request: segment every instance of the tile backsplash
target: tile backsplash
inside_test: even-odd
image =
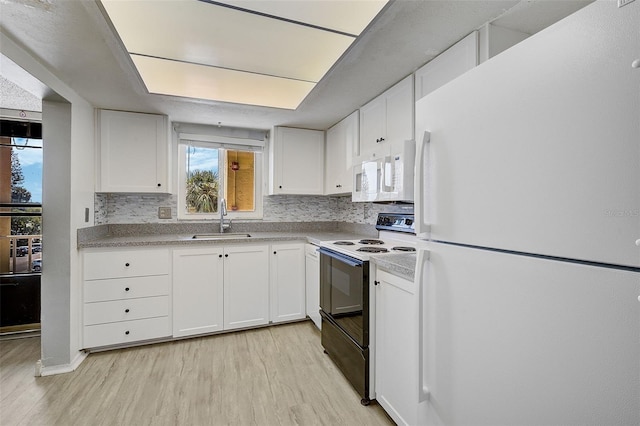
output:
[[[413,204],[391,204],[351,203],[351,197],[276,195],[263,197],[263,222],[314,222],[335,221],[374,225],[378,212],[413,212]],[[140,194],[100,193],[95,195],[95,224],[152,223],[167,223],[176,222],[177,196],[170,194]],[[158,207],[171,207],[173,219],[158,219]]]

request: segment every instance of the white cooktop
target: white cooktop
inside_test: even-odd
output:
[[[368,261],[371,255],[376,255],[381,256],[396,253],[402,253],[414,251],[418,240],[416,235],[396,232],[380,231],[378,238],[366,238],[359,240],[342,240],[321,242],[320,246],[333,251],[344,254],[363,261]]]

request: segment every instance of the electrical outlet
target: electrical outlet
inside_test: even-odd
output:
[[[618,3],[618,8],[622,7],[636,0],[618,0],[617,5]]]
[[[161,219],[170,219],[172,218],[171,207],[159,207],[158,210],[158,218]]]

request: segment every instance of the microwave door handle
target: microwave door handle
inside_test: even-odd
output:
[[[349,257],[345,255],[328,250],[324,248],[319,249],[320,254],[326,255],[342,262],[350,266],[355,267],[362,267],[363,262]]]

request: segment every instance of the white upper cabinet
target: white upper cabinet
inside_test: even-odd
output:
[[[428,94],[452,80],[465,73],[478,65],[478,32],[474,31],[466,37],[433,59],[415,72],[415,101],[419,100]]]
[[[388,142],[393,141],[413,140],[414,92],[413,75],[410,75],[362,107],[359,112],[360,120],[359,155],[356,161],[369,159],[382,156],[388,149]]]
[[[269,195],[280,194],[322,195],[324,191],[324,131],[282,127],[277,127],[273,129],[269,151],[270,172],[269,177]]]
[[[169,185],[169,159],[170,145],[168,116],[107,110],[98,110],[97,115],[99,151],[99,172],[97,182],[97,192],[154,193],[170,193],[171,189]]]
[[[487,23],[478,32],[479,55],[478,62],[482,63],[509,48],[522,41],[530,36],[529,34]]]
[[[325,178],[325,195],[332,195],[352,192],[352,168],[358,144],[359,130],[359,116],[357,111],[356,111],[326,131]]]

